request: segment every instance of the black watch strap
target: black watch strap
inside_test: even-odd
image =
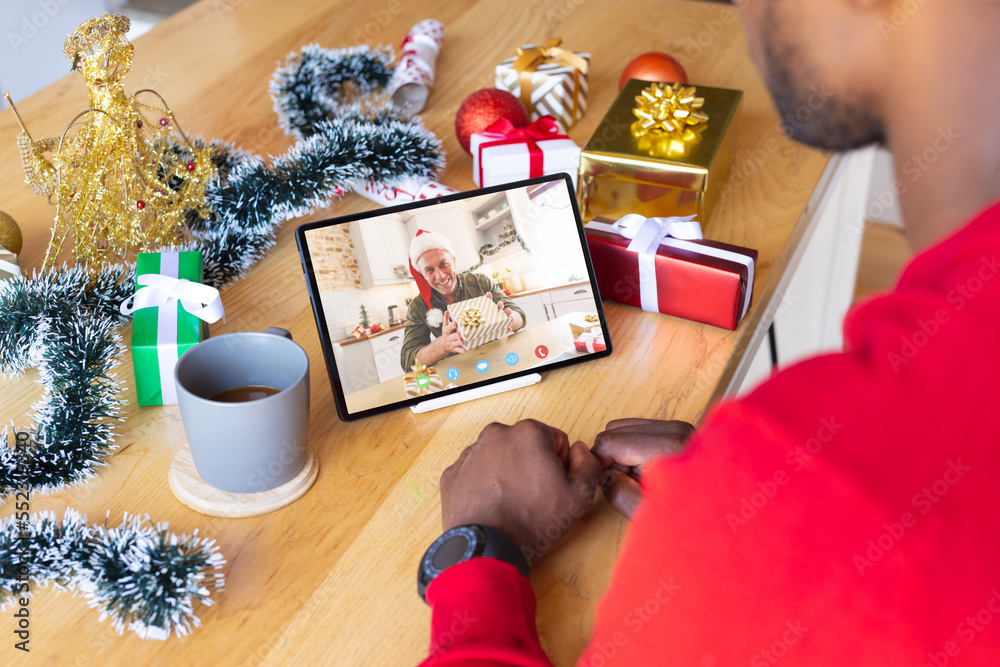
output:
[[[481,556],[495,558],[514,565],[526,577],[530,577],[530,565],[524,554],[506,534],[499,530],[488,526],[479,526],[487,534],[486,547]]]
[[[421,598],[425,600],[426,589],[431,582],[446,569],[458,563],[478,557],[490,557],[512,564],[525,576],[530,576],[530,565],[522,551],[501,531],[489,526],[471,524],[450,529],[438,538],[427,550],[421,560],[418,572],[418,592]]]

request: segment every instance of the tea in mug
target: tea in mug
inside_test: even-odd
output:
[[[280,393],[279,389],[267,386],[249,385],[228,389],[213,395],[208,399],[212,401],[233,403],[253,401],[268,397]]]

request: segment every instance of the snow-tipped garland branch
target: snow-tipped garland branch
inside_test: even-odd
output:
[[[125,517],[117,528],[86,524],[86,517],[68,508],[59,522],[51,511],[25,516],[10,516],[0,521],[0,610],[46,585],[83,595],[89,606],[100,610],[102,620],[108,616],[120,635],[128,628],[144,639],[166,639],[172,635],[183,636],[201,624],[194,612],[195,602],[212,605],[211,594],[224,588],[224,576],[221,569],[225,561],[215,542],[198,536],[169,533],[167,523],[148,525],[149,517]]]

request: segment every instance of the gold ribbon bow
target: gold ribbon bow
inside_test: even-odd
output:
[[[422,396],[441,389],[441,382],[437,380],[435,367],[431,366],[427,366],[416,362],[411,367],[412,371],[404,374],[404,385],[416,385],[416,389],[409,388],[408,391],[415,391],[415,395]],[[427,378],[426,384],[421,385],[420,380],[421,375]],[[437,387],[432,386],[437,383]]]
[[[548,62],[555,62],[572,68],[574,85],[573,98],[573,108],[571,122],[575,122],[578,111],[579,76],[588,74],[589,62],[585,58],[571,51],[560,47],[561,38],[550,39],[544,46],[536,46],[528,49],[517,47],[517,57],[512,66],[519,75],[520,95],[521,100],[530,114],[532,108],[531,97],[533,89],[532,77],[536,69],[541,65]]]
[[[700,110],[704,104],[704,98],[696,96],[696,87],[679,84],[652,83],[635,98],[636,103],[633,112],[637,119],[631,126],[632,135],[639,140],[639,149],[648,151],[653,155],[682,156],[687,152],[689,145],[697,142],[709,119],[708,115]]]

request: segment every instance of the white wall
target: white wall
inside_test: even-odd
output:
[[[122,8],[127,0],[0,0],[0,89],[9,92],[16,103],[70,73],[72,64],[62,52],[62,46],[66,37],[85,21]],[[152,27],[155,16],[150,15],[146,20],[132,19],[132,27],[128,34],[130,40]]]
[[[84,21],[101,15],[108,10],[108,0],[1,0],[0,5],[0,24],[2,31],[0,46],[0,88],[9,91],[15,103],[71,72],[71,62],[62,52],[63,40]]]

